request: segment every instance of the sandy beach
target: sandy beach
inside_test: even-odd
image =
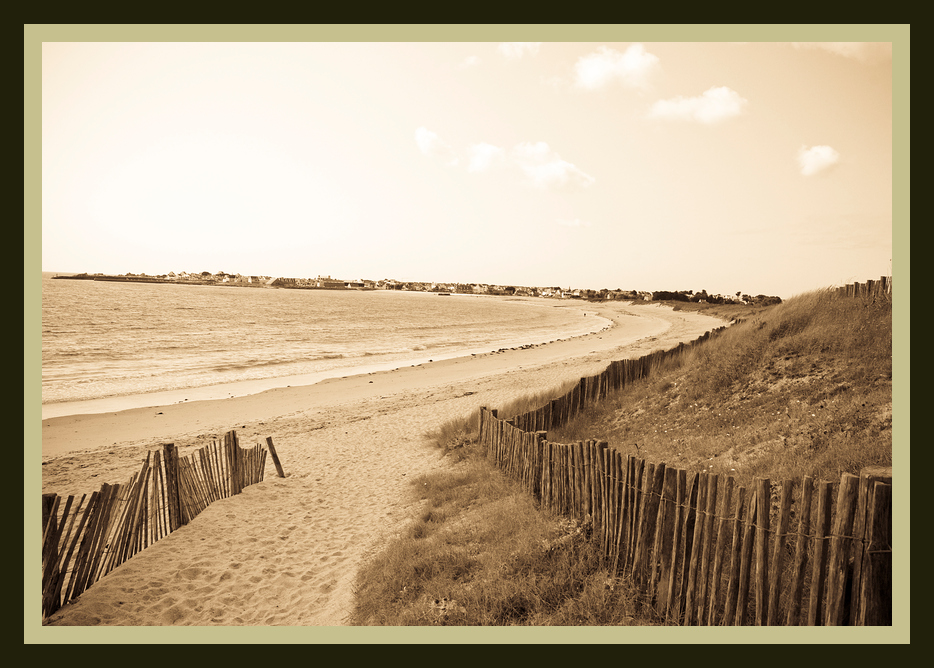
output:
[[[244,446],[273,439],[287,477],[279,478],[269,460],[264,481],[245,489],[241,495],[216,502],[187,525],[130,559],[48,620],[50,626],[344,626],[353,603],[352,579],[364,558],[396,533],[417,512],[408,481],[423,473],[449,466],[425,434],[452,418],[465,417],[479,406],[498,407],[509,400],[603,371],[608,362],[672,347],[725,323],[714,318],[658,306],[637,306],[611,302],[591,305],[596,315],[627,325],[572,339],[324,381],[313,385],[275,389],[252,395],[98,414],[55,417],[42,422],[42,490],[63,495],[90,493],[105,483],[125,482],[139,468],[148,451],[174,441],[182,456],[235,428]]]

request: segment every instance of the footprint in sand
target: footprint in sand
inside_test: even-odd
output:
[[[197,567],[190,567],[178,572],[180,577],[186,580],[191,580],[196,579],[204,573],[206,572],[206,569]]]

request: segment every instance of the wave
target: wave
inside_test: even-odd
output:
[[[270,360],[264,360],[256,359],[243,362],[232,362],[213,366],[209,370],[217,372],[236,371],[254,368],[261,368],[292,364],[298,364],[312,362],[345,359],[349,357],[356,357],[356,355],[349,355],[341,353],[325,353],[312,356]]]

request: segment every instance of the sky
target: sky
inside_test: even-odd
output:
[[[121,273],[216,272],[292,277],[449,282],[628,290],[685,290],[782,296],[893,274],[893,50],[890,42],[684,42],[643,40],[567,42],[434,41],[256,42],[44,41],[41,56],[41,267],[43,271]]]

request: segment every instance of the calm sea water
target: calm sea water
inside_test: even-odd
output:
[[[578,335],[602,328],[603,320],[583,316],[583,304],[569,306],[543,299],[539,305],[514,299],[390,291],[335,291],[143,284],[51,279],[52,274],[42,275],[42,401],[45,405],[311,374],[342,377],[375,366],[411,364]]]

